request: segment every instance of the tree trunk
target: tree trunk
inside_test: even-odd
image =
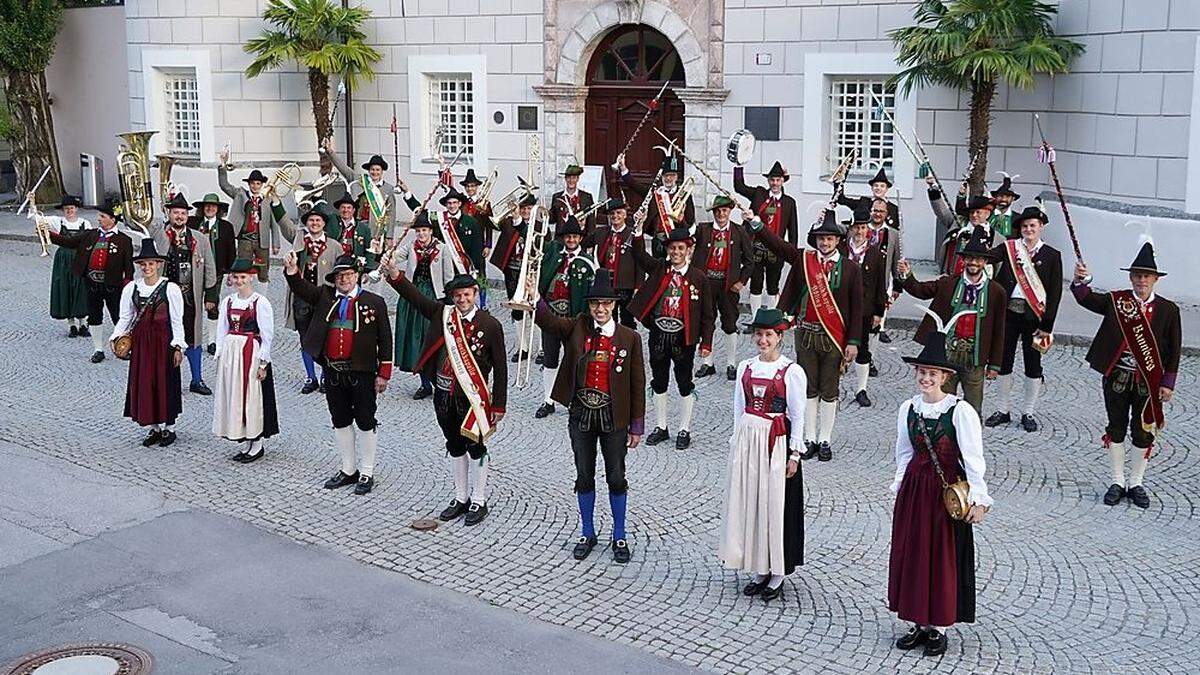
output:
[[[985,189],[985,178],[987,174],[987,159],[992,105],[996,88],[995,81],[977,79],[972,82],[971,89],[969,147],[970,157],[975,157],[978,152],[978,158],[969,177],[969,191],[971,195],[983,194]]]
[[[329,79],[327,75],[318,69],[310,68],[308,74],[311,101],[315,122],[315,129],[318,147],[333,136],[333,124],[330,118],[329,85]],[[331,162],[324,153],[320,153],[320,173],[325,174],[332,170]]]
[[[63,195],[61,168],[58,157],[52,115],[47,95],[44,74],[24,71],[5,71],[2,76],[12,123],[11,154],[17,178],[16,191],[22,202],[25,193],[31,189],[48,165],[50,169],[38,190],[36,196],[38,204],[57,203]]]

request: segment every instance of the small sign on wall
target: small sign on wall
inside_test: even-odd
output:
[[[532,105],[517,105],[517,129],[520,131],[538,131],[538,106]]]
[[[780,108],[776,106],[765,106],[761,107],[747,106],[744,110],[744,127],[753,133],[756,139],[760,141],[778,141],[780,137]]]

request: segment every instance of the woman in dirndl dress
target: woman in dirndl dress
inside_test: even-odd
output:
[[[394,261],[390,261],[385,270],[390,279],[402,273],[429,298],[442,298],[445,294],[444,287],[456,274],[454,256],[447,245],[432,235],[433,229],[426,213],[421,213],[414,222],[412,229],[415,236],[409,237],[398,246]],[[423,342],[430,321],[411,303],[401,296],[397,302],[394,347],[394,368],[408,372],[414,372],[415,365],[422,355]],[[413,395],[414,400],[424,399],[432,394],[432,383],[421,374],[421,385]]]
[[[53,260],[50,294],[50,316],[57,320],[65,320],[69,327],[68,337],[89,336],[90,332],[86,322],[88,310],[86,281],[84,277],[73,273],[72,267],[76,254],[76,250],[60,246],[55,253]],[[78,209],[82,204],[77,197],[65,194],[60,205],[62,216],[52,216],[47,219],[56,227],[59,234],[66,236],[79,235],[85,230],[95,228],[87,219],[78,217]]]
[[[758,356],[739,363],[733,398],[734,419],[730,450],[724,514],[718,554],[723,566],[756,575],[742,590],[746,596],[760,595],[766,603],[780,596],[784,578],[803,562],[803,480],[799,462],[802,449],[806,400],[806,379],[803,369],[781,354],[781,341],[789,323],[779,309],[759,309],[751,325]]]
[[[942,325],[931,334],[919,356],[902,359],[914,366],[918,395],[902,403],[897,414],[896,471],[891,490],[896,494],[889,565],[888,606],[902,620],[914,623],[912,629],[896,641],[897,648],[908,651],[924,644],[925,656],[939,656],[945,652],[948,640],[943,630],[954,623],[972,623],[975,619],[974,547],[972,525],[982,521],[993,501],[987,490],[980,418],[976,410],[957,396],[945,393],[941,386],[957,369],[946,356]],[[951,519],[942,498],[944,485],[938,469],[948,485],[964,479],[968,482],[970,508],[963,521]]]
[[[272,306],[267,298],[254,290],[254,281],[258,273],[253,261],[238,258],[231,266],[228,278],[235,293],[223,299],[219,306],[216,340],[216,368],[217,374],[213,413],[213,434],[228,440],[246,445],[230,459],[243,463],[252,463],[264,455],[263,440],[278,433],[277,412],[271,364],[274,321]]]

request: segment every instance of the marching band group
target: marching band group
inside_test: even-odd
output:
[[[298,227],[286,212],[274,180],[253,169],[240,187],[230,183],[227,153],[216,172],[229,204],[213,193],[191,204],[179,193],[164,196],[165,219],[128,236],[116,206],[101,207],[98,228],[78,217],[78,199],[64,198],[49,238],[56,244],[50,299],[51,317],[67,321],[70,336],[91,336],[93,363],[105,359],[104,308],[114,325],[110,347],[129,362],[125,415],[148,430],[143,446],[170,446],[182,408],[180,364],[189,362],[191,393],[213,396],[212,433],[240,445],[233,459],[248,464],[264,457],[264,440],[280,432],[272,373],[276,307],[255,286],[269,282],[270,255],[285,249],[283,326],[297,332],[306,374],[302,394],[324,393],[342,466],[323,486],[370,493],[379,445],[377,400],[397,370],[420,374],[414,399],[430,398],[451,464],[454,492],[439,519],[477,525],[488,515],[489,439],[505,416],[511,362],[519,385],[534,360],[542,367],[543,398],[536,419],[566,411],[581,528],[572,556],[584,560],[600,540],[595,524],[597,448],[602,459],[613,522],[608,544],[617,563],[628,562],[626,454],[641,443],[691,446],[696,378],[716,376],[715,329],[724,334],[724,375],[732,384],[732,422],[718,558],[725,567],[752,575],[742,592],[769,601],[780,595],[784,578],[803,562],[803,460],[831,461],[843,372],[852,370],[856,405],[872,406],[867,390],[887,310],[902,291],[931,303],[915,337],[922,351],[912,358],[915,395],[898,409],[888,606],[914,627],[896,646],[938,655],[946,650],[945,626],[975,620],[973,526],[990,508],[981,428],[1012,424],[1012,373],[1019,343],[1026,377],[1019,425],[1036,433],[1037,398],[1045,380],[1040,356],[1050,347],[1064,281],[1061,254],[1040,237],[1050,218],[1036,204],[1016,213],[1010,177],[988,197],[961,192],[953,208],[931,177],[928,196],[936,217],[950,225],[942,276],[919,281],[901,252],[900,207],[887,199],[891,182],[882,168],[869,182],[870,196],[848,198],[836,173],[834,197],[802,240],[796,200],[784,191],[789,174],[778,161],[764,175],[765,185],[747,185],[742,166],[734,168],[734,194],[722,188],[699,221],[682,161],[691,159],[672,148],[653,182],[641,185],[618,157],[620,197],[599,204],[579,186],[580,166],[565,167],[562,190],[543,202],[528,183],[494,212],[489,187],[470,170],[456,189],[445,170],[424,201],[384,178],[389,163],[376,154],[356,173],[327,145],[322,148],[350,190],[337,200],[300,203]],[[1152,242],[1145,240],[1129,268],[1131,288],[1104,293],[1091,288],[1088,266],[1078,262],[1069,288],[1080,305],[1104,317],[1086,359],[1101,374],[1113,481],[1103,501],[1149,507],[1143,476],[1176,381],[1181,344],[1179,307],[1153,291],[1159,277]],[[522,333],[510,355],[501,322],[486,309],[488,262],[502,274],[511,317]],[[1000,402],[983,423],[985,383],[997,379]],[[383,279],[400,295],[394,309],[369,287]],[[214,388],[201,377],[204,351],[216,358]],[[741,331],[751,334],[755,357],[737,360]],[[749,286],[750,322],[739,327],[741,294]],[[414,211],[409,228],[397,228],[398,203]],[[647,361],[654,416],[647,430]],[[1126,435],[1137,450],[1125,475]],[[623,199],[627,191],[643,198],[633,210]],[[440,187],[442,211],[426,207]],[[782,353],[790,330],[795,357]],[[853,217],[841,220],[836,205],[850,207]]]

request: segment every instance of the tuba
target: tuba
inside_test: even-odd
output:
[[[155,156],[158,162],[159,174],[160,197],[161,203],[165,204],[178,192],[181,186],[172,183],[170,178],[174,164],[179,160],[176,157],[165,154],[160,154]]]
[[[518,387],[524,387],[530,382],[533,358],[533,342],[537,331],[533,319],[534,310],[538,297],[538,288],[546,238],[551,225],[548,212],[535,205],[531,220],[531,226],[528,231],[518,276],[519,285],[512,299],[502,304],[511,310],[524,312],[520,321],[517,341],[518,359],[514,383]]]
[[[123,206],[123,215],[127,225],[141,230],[144,236],[149,237],[149,227],[153,220],[153,197],[149,161],[149,140],[158,131],[132,131],[116,135],[125,142],[117,153],[117,166]]]

